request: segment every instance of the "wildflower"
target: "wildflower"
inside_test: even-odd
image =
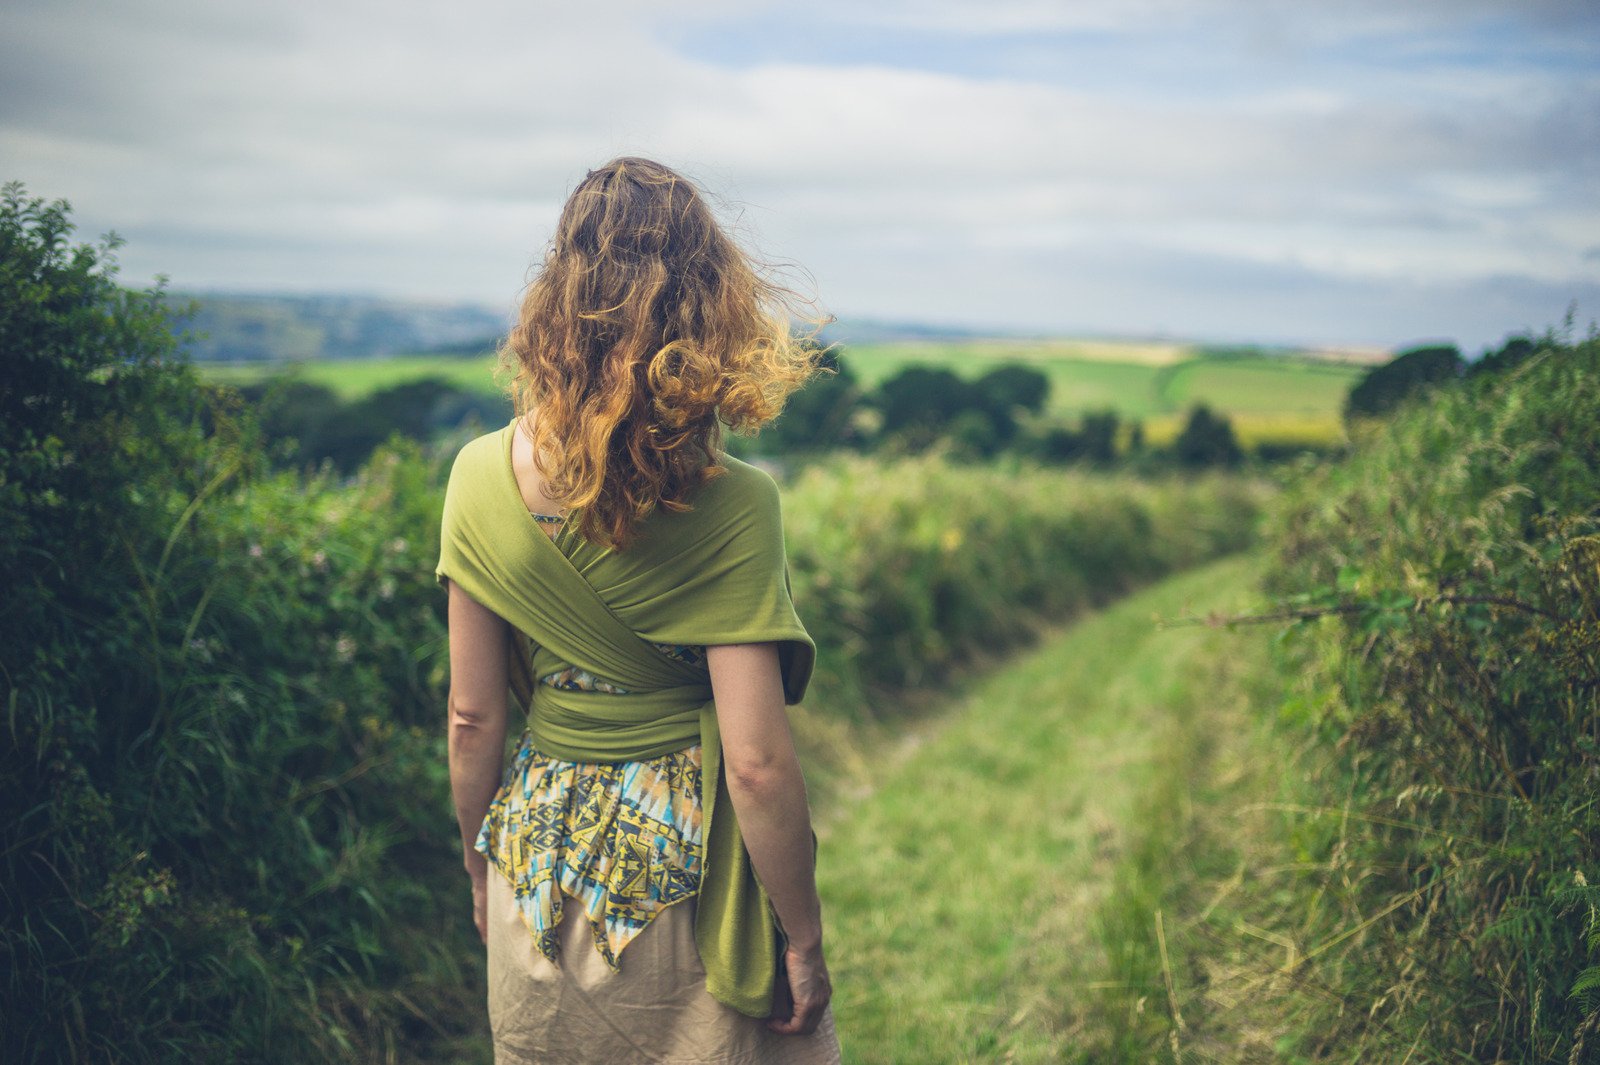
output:
[[[389,542],[388,548],[392,554],[402,554],[407,551],[409,546],[408,541],[404,538],[398,537]]]
[[[262,546],[258,543],[251,543],[247,552],[250,558],[262,558],[264,553]]]
[[[318,550],[312,555],[311,560],[313,567],[320,572],[326,572],[328,567],[327,562],[327,557],[325,552]]]
[[[348,663],[353,660],[356,648],[356,642],[347,635],[341,635],[335,642],[334,650],[337,660],[342,663]]]

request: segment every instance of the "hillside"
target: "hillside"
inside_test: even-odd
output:
[[[506,314],[478,305],[331,295],[290,296],[176,293],[175,302],[194,301],[196,312],[189,322],[191,357],[200,362],[287,362],[334,359],[354,359],[421,351],[475,355],[492,348],[507,326]]]

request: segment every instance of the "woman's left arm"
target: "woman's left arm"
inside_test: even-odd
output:
[[[474,921],[482,939],[486,942],[487,861],[474,847],[490,805],[499,787],[507,725],[509,627],[503,619],[467,595],[457,582],[450,581],[448,605],[450,680],[448,702],[448,755],[453,798],[463,846],[464,863],[473,887]]]

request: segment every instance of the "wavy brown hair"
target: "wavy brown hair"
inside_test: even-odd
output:
[[[583,537],[618,549],[630,542],[636,523],[657,507],[687,511],[694,488],[725,470],[717,464],[721,426],[750,433],[779,414],[787,397],[818,370],[816,346],[790,329],[797,299],[726,234],[695,184],[667,167],[646,159],[624,157],[589,172],[568,199],[540,270],[526,291],[518,321],[501,350],[517,415],[531,430],[535,459],[550,498],[575,513]]]

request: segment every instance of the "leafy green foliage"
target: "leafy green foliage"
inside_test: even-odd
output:
[[[974,652],[995,650],[1028,635],[1043,617],[1059,617],[1108,600],[1159,576],[1251,543],[1268,489],[1254,482],[1222,477],[1142,481],[1133,478],[1017,466],[1001,473],[994,467],[953,467],[928,457],[890,462],[840,459],[808,469],[785,493],[785,517],[795,593],[820,651],[816,698],[835,713],[866,714],[867,692],[931,682]]]
[[[430,377],[407,381],[373,392],[346,404],[328,387],[290,376],[242,387],[241,395],[256,406],[262,432],[292,466],[303,467],[327,461],[343,474],[353,472],[393,435],[426,444],[469,425],[502,425],[512,416],[508,399],[463,389],[442,378]]]
[[[1463,361],[1459,350],[1453,345],[1417,347],[1401,353],[1390,361],[1369,371],[1350,391],[1345,408],[1345,418],[1381,416],[1393,410],[1419,389],[1455,379],[1462,371]]]
[[[1040,413],[1049,399],[1050,379],[1037,369],[1020,365],[1002,365],[972,381],[942,366],[910,365],[882,382],[869,399],[882,414],[881,437],[913,452],[925,450],[941,438],[953,440],[958,454],[973,458],[991,457],[1012,443],[1018,434],[1019,416]]]
[[[883,382],[873,397],[883,417],[882,432],[886,435],[896,434],[913,441],[915,446],[924,447],[946,430],[957,417],[964,412],[982,410],[983,399],[973,384],[949,369],[912,365]]]
[[[1317,905],[1309,934],[1324,944],[1307,971],[1318,987],[1309,1043],[1338,1050],[1340,1060],[1581,1060],[1581,1045],[1600,1024],[1590,989],[1596,961],[1592,895],[1600,825],[1595,789],[1600,759],[1600,340],[1548,345],[1503,374],[1485,374],[1442,390],[1380,427],[1352,461],[1311,478],[1300,488],[1281,528],[1282,558],[1275,584],[1307,633],[1306,656],[1329,697],[1312,719],[1341,755],[1322,782],[1336,831],[1306,831]]]
[[[995,368],[980,376],[975,383],[991,409],[1005,411],[1022,410],[1035,415],[1042,413],[1050,398],[1050,378],[1038,368],[1017,364],[1009,364]]]
[[[1550,345],[1545,341],[1526,336],[1510,336],[1500,348],[1485,352],[1482,357],[1466,366],[1466,376],[1504,373],[1520,365],[1544,347]]]
[[[1117,443],[1119,416],[1112,410],[1084,413],[1076,430],[1061,426],[1051,426],[1039,434],[1035,449],[1040,458],[1048,462],[1062,462],[1082,460],[1101,465],[1111,464],[1118,458]]]
[[[786,454],[802,454],[858,445],[864,442],[864,435],[856,424],[854,417],[863,395],[857,375],[836,350],[830,348],[822,354],[820,365],[825,371],[789,398],[782,414],[775,423],[762,431],[762,439],[774,445],[779,452]]]
[[[0,338],[5,357],[0,483],[7,609],[0,613],[0,665],[8,742],[0,746],[0,951],[5,957],[4,1061],[250,1061],[375,1060],[445,1041],[471,1017],[470,933],[452,865],[455,839],[443,801],[439,598],[430,576],[436,471],[412,451],[381,455],[352,486],[263,473],[257,434],[179,358],[161,292],[129,293],[117,287],[110,245],[73,246],[65,203],[46,204],[8,186],[0,216]]]

